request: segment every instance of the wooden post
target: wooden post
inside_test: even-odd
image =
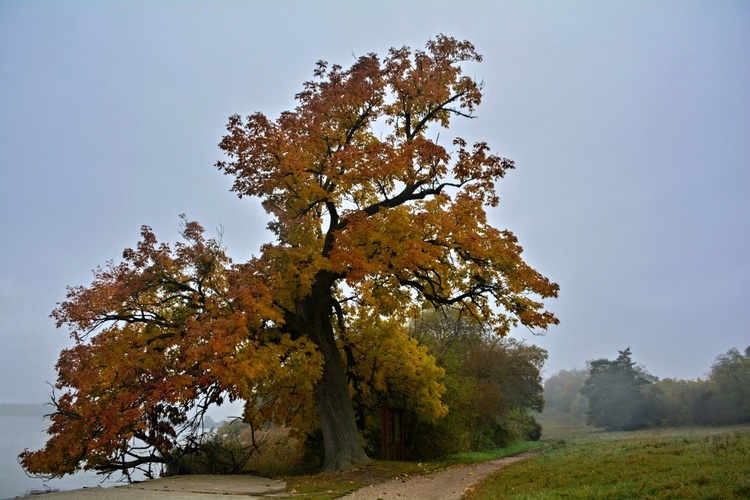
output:
[[[385,405],[381,407],[381,428],[382,442],[381,451],[382,459],[387,460],[396,460],[403,459],[404,451],[404,423],[403,421],[404,413],[403,409]]]

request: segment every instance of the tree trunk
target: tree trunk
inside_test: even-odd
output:
[[[352,402],[340,353],[336,344],[332,324],[332,302],[331,287],[321,286],[320,279],[309,297],[301,301],[300,308],[308,335],[319,348],[324,360],[323,373],[314,390],[314,394],[321,422],[325,454],[323,468],[328,471],[342,470],[357,465],[367,464],[371,461],[364,451],[360,442]]]

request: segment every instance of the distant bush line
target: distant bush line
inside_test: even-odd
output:
[[[45,405],[35,404],[0,404],[0,416],[21,417],[42,417],[51,411]]]
[[[645,367],[632,362],[630,348],[620,352],[615,360],[602,359],[590,361],[585,369],[562,370],[547,379],[544,386],[547,408],[559,414],[567,414],[569,418],[608,430],[631,430],[655,427],[732,425],[750,422],[750,346],[742,353],[736,347],[716,357],[707,379],[683,380],[668,378],[660,380],[648,372]]]

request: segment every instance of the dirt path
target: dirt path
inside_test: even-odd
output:
[[[472,465],[458,466],[429,475],[406,480],[402,479],[396,479],[363,488],[342,498],[348,500],[375,500],[404,499],[459,500],[466,490],[489,474],[516,461],[541,453],[541,450],[532,450],[513,456]]]

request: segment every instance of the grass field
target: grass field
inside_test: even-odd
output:
[[[567,434],[559,428],[552,428],[542,439],[554,438],[562,445],[539,456],[516,463],[491,475],[466,496],[466,500],[479,500],[498,498],[529,499],[578,498],[582,499],[685,498],[707,499],[750,498],[750,426],[719,428],[654,430],[624,433],[594,431],[590,428],[578,428]]]

